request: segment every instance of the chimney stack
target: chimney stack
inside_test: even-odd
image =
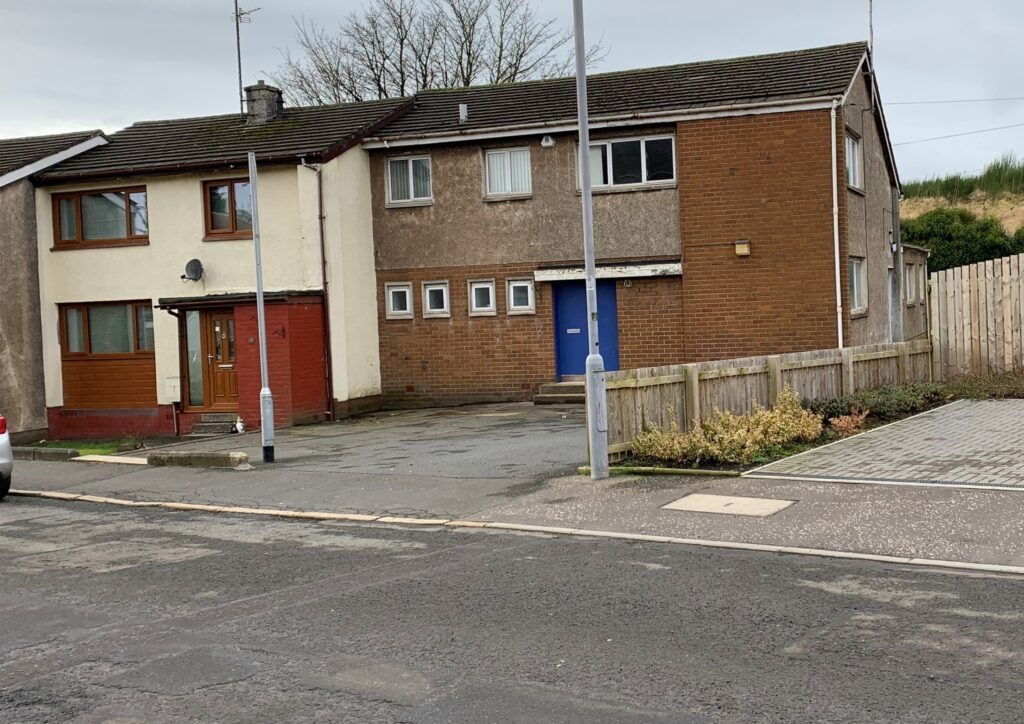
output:
[[[283,95],[280,89],[266,84],[262,79],[255,84],[245,88],[247,115],[247,124],[259,124],[283,118],[284,106]]]

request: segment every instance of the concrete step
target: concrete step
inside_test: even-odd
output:
[[[234,422],[237,417],[237,413],[228,412],[226,413],[203,413],[200,418],[202,423],[226,423],[229,425]]]
[[[576,404],[581,405],[585,404],[585,394],[536,394],[533,399],[535,405]]]
[[[193,424],[191,434],[193,436],[206,436],[223,435],[231,433],[231,430],[234,418],[228,422],[221,421],[219,422],[201,421]]]
[[[558,395],[573,394],[571,395],[585,394],[585,383],[581,382],[563,382],[556,383],[544,383],[539,386],[538,393],[544,395]]]

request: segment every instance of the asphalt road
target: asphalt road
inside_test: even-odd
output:
[[[911,721],[1020,721],[1024,659],[1024,580],[946,573],[861,563],[592,539],[556,538],[477,531],[419,530],[232,517],[14,499],[0,503],[0,722],[269,721],[438,722]]]

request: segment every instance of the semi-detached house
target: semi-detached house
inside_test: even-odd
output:
[[[37,218],[47,405],[52,436],[185,432],[240,415],[249,427],[257,425],[259,379],[245,151],[255,149],[260,165],[260,212],[268,306],[267,340],[278,424],[313,421],[378,407],[530,399],[540,385],[582,373],[586,342],[574,82],[559,80],[421,93],[410,99],[314,108],[283,108],[279,92],[265,85],[250,86],[248,115],[138,123],[111,137],[111,142],[37,176]],[[611,369],[878,342],[912,336],[919,316],[905,294],[904,253],[893,237],[899,185],[867,47],[858,43],[780,54],[591,76],[592,146],[586,153],[595,179],[595,223],[602,350]],[[204,271],[196,281],[185,276],[186,263],[196,259]]]
[[[867,44],[855,43],[795,52],[596,75],[589,79],[591,146],[586,152],[593,176],[600,340],[607,370],[884,342],[923,332],[924,306],[915,299],[904,331],[899,248],[894,246],[899,183]],[[529,399],[540,383],[582,374],[587,348],[574,80],[569,78],[509,85],[419,93],[412,108],[362,144],[370,153],[384,404],[448,404],[479,400]],[[921,256],[912,274],[924,274]]]

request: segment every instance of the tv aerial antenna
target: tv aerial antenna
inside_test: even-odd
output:
[[[236,37],[236,47],[238,78],[238,86],[240,110],[240,115],[245,115],[242,64],[240,27],[243,23],[247,24],[252,22],[252,15],[261,9],[257,7],[249,10],[240,9],[238,0],[234,0],[234,10],[233,17],[235,25]]]

